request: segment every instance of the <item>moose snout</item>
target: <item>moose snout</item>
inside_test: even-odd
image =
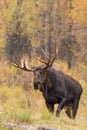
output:
[[[41,87],[39,82],[34,82],[34,89],[37,90],[37,89],[41,90]]]

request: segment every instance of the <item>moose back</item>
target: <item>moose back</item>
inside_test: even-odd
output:
[[[60,71],[61,70],[55,70],[55,68],[51,67],[50,67],[46,69],[37,69],[34,73],[34,88],[35,90],[39,89],[41,91],[46,103],[46,105],[48,109],[50,112],[54,112],[54,105],[57,104],[58,104],[58,107],[56,111],[56,116],[59,116],[60,113],[63,108],[65,108],[65,111],[67,115],[69,118],[73,118],[73,120],[76,116],[76,115],[78,108],[80,97],[82,93],[82,88],[80,84],[76,80]]]
[[[78,81],[77,81],[70,76],[69,76],[61,71],[60,70],[56,70],[55,67],[52,66],[55,60],[56,56],[58,52],[59,51],[55,49],[55,54],[53,58],[51,60],[44,52],[44,54],[46,57],[48,62],[45,61],[41,59],[38,60],[43,63],[44,63],[43,65],[30,68],[28,66],[28,57],[27,55],[23,55],[20,60],[20,65],[18,61],[14,61],[14,66],[21,69],[25,71],[32,72],[34,73],[34,80],[33,85],[34,83],[34,89],[37,90],[37,89],[41,91],[46,103],[46,105],[48,109],[50,112],[54,112],[54,105],[57,104],[58,104],[58,107],[56,111],[56,116],[59,116],[60,113],[63,108],[65,108],[65,111],[68,117],[74,119],[76,116],[79,104],[80,99],[82,92],[82,88]]]

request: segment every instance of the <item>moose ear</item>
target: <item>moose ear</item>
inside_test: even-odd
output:
[[[48,89],[52,88],[52,83],[50,79],[48,79],[47,82],[47,87]]]

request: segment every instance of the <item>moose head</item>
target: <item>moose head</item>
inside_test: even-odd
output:
[[[34,79],[33,77],[34,81],[33,84],[34,82],[34,89],[37,89],[42,90],[43,86],[42,88],[43,84],[47,81],[47,72],[52,66],[55,60],[58,53],[58,50],[55,44],[55,53],[52,59],[50,59],[46,53],[42,50],[41,50],[45,57],[46,57],[47,61],[45,61],[38,57],[34,56],[35,58],[36,59],[42,63],[43,63],[43,64],[39,66],[35,66],[31,68],[28,67],[28,63],[29,59],[28,61],[28,56],[29,55],[25,54],[22,55],[19,63],[16,61],[14,61],[13,66],[14,66],[21,69],[25,71],[32,72],[34,75]],[[51,86],[50,84],[49,86]]]
[[[28,67],[28,56],[26,55],[23,56],[20,61],[20,64],[16,62],[14,62],[14,66],[21,69],[25,71],[32,72],[33,72],[34,76],[34,80],[33,85],[34,83],[34,89],[37,90],[37,89],[41,91],[46,103],[46,105],[48,109],[50,112],[54,112],[54,105],[57,104],[58,104],[58,107],[56,111],[56,116],[58,116],[63,108],[66,108],[65,111],[68,117],[74,119],[76,116],[79,104],[80,97],[82,93],[82,88],[78,81],[77,81],[70,76],[66,74],[59,70],[56,70],[55,67],[52,66],[55,60],[56,56],[58,52],[58,50],[55,46],[55,54],[51,60],[48,56],[47,56],[45,52],[43,52],[47,60],[47,62],[39,58],[35,57],[36,58],[42,63],[43,63],[42,65],[33,67],[31,68]]]

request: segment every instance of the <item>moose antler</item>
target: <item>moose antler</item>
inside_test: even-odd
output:
[[[13,66],[23,70],[25,71],[29,71],[33,72],[36,71],[32,68],[33,69],[29,69],[28,64],[28,56],[25,54],[23,54],[20,61],[20,65],[17,61],[14,61],[14,63],[12,63]]]
[[[50,59],[43,49],[41,49],[42,53],[44,54],[48,61],[49,63],[50,61]]]
[[[34,58],[47,65],[49,63],[47,62],[46,62],[39,57],[35,56],[34,57]]]
[[[51,67],[54,62],[56,57],[58,53],[58,49],[57,48],[55,44],[55,54],[52,59],[52,61],[48,56],[44,51],[45,50],[41,50],[47,59],[47,62],[36,56],[33,56],[41,62],[45,64],[45,65],[33,67],[31,68],[28,67],[28,61],[29,59],[27,54],[24,54],[21,56],[20,63],[14,60],[14,64],[13,62],[12,65],[25,71],[32,72],[36,71],[38,69],[48,69],[46,68]]]
[[[51,67],[54,62],[58,53],[58,49],[55,43],[55,54],[51,62],[50,61],[50,65]]]
[[[47,58],[48,62],[45,61],[40,58],[36,57],[35,58],[39,60],[41,62],[45,64],[47,66],[43,66],[42,69],[47,69],[47,68],[52,66],[55,60],[58,53],[58,49],[56,45],[55,43],[55,54],[52,59],[52,61],[45,52],[44,50],[41,50],[45,56]]]

